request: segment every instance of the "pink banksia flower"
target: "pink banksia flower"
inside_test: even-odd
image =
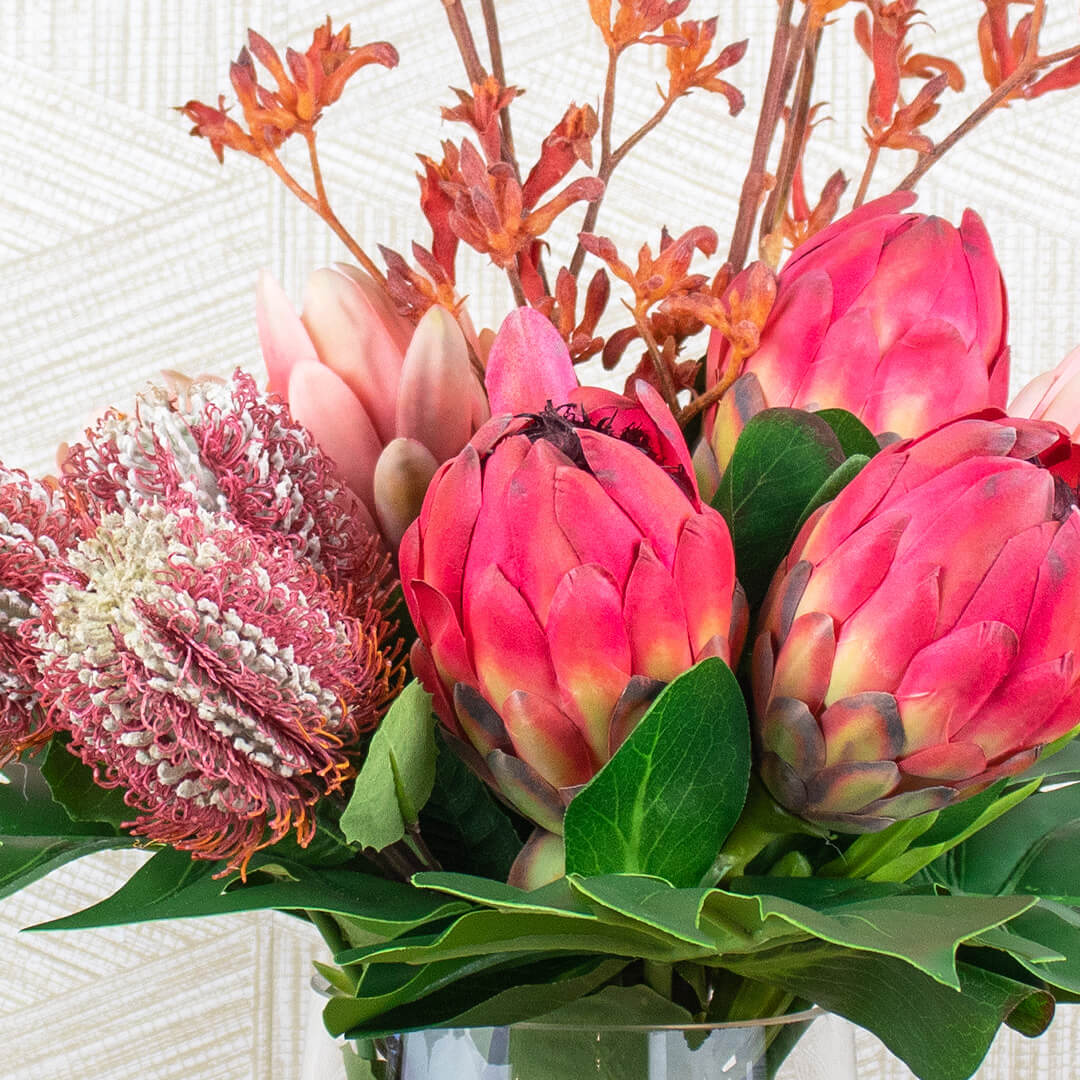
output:
[[[312,806],[351,777],[358,734],[372,727],[398,684],[397,665],[385,641],[389,629],[375,595],[362,607],[351,603],[286,546],[275,546],[227,516],[211,513],[176,500],[105,515],[94,532],[69,553],[67,569],[47,586],[35,635],[40,652],[39,693],[52,721],[72,734],[70,749],[94,769],[100,784],[124,789],[126,802],[140,815],[130,824],[136,834],[243,869],[253,852],[295,830],[299,842],[306,845],[316,828]]]
[[[707,655],[735,661],[743,625],[731,541],[723,517],[700,501],[689,454],[677,424],[658,393],[640,381],[635,400],[601,389],[577,387],[566,346],[548,321],[533,311],[510,315],[491,351],[488,388],[497,407],[524,411],[495,417],[433,479],[418,520],[408,529],[399,551],[402,585],[419,637],[412,654],[414,670],[434,696],[436,710],[472,767],[521,811],[549,832],[561,834],[563,809],[571,796],[611,758],[663,685]],[[527,362],[535,376],[531,384],[519,375]]]
[[[833,501],[811,516],[775,577],[763,607],[752,658],[757,740],[763,778],[779,802],[804,817],[844,831],[872,831],[965,798],[1032,765],[1043,748],[1080,724],[1080,672],[1075,659],[1080,621],[1080,513],[1075,485],[1061,474],[1069,468],[1070,442],[1058,426],[989,413],[952,422],[916,439],[884,449]]]
[[[285,544],[338,587],[351,586],[362,588],[378,570],[378,554],[367,541],[374,528],[369,516],[352,493],[336,478],[332,464],[304,427],[294,421],[282,400],[258,390],[252,377],[237,370],[230,383],[208,378],[149,387],[141,394],[131,415],[111,409],[86,432],[84,439],[68,448],[62,465],[63,483],[99,515],[162,501],[226,513],[257,534],[277,544]]]
[[[489,414],[484,392],[471,365],[468,342],[454,314],[437,305],[430,308],[415,327],[396,311],[384,289],[364,272],[346,266],[318,269],[307,282],[302,315],[297,314],[285,293],[269,274],[261,275],[257,290],[257,324],[271,390],[285,397],[295,418],[309,429],[320,447],[333,459],[339,475],[359,497],[392,548],[396,548],[406,527],[416,517],[426,487],[438,466],[458,452]]]
[[[1007,305],[1004,285],[987,230],[976,212],[966,210],[959,229],[939,217],[903,212],[915,199],[910,193],[896,193],[860,207],[801,245],[780,272],[774,306],[760,333],[759,344],[707,423],[707,433],[720,469],[725,468],[739,433],[751,415],[767,407],[842,408],[854,413],[875,433],[913,438],[954,417],[988,407],[1005,408],[1008,384]],[[731,345],[715,330],[707,359],[707,386],[726,376]]]
[[[44,741],[51,733],[38,707],[38,695],[34,688],[37,649],[27,629],[39,614],[46,575],[61,565],[66,550],[78,540],[78,521],[56,489],[0,464],[0,765],[22,750]]]

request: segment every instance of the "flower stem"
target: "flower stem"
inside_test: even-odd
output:
[[[879,158],[881,147],[875,144],[871,147],[867,161],[853,205],[853,209],[857,208],[862,205],[867,195],[871,180]]]
[[[775,30],[770,64],[749,167],[743,183],[736,222],[734,227],[727,261],[735,274],[744,265],[764,185],[766,164],[787,94],[784,77],[788,63],[789,45],[791,37],[791,16],[795,0],[782,0]]]
[[[481,4],[493,74],[503,88],[507,85],[494,0],[481,0]],[[508,106],[500,111],[500,119],[504,148],[504,157],[510,163],[519,182],[521,177],[514,144]]]
[[[480,59],[467,17],[460,0],[442,0],[445,11],[468,77],[472,84],[482,83],[486,74]]]
[[[305,914],[319,932],[333,957],[349,948],[349,944],[343,934],[340,926],[334,917],[329,913],[321,910],[305,909]],[[354,967],[348,966],[340,969],[355,989],[358,984],[358,975]]]

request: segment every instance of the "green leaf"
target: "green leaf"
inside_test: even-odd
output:
[[[437,735],[436,779],[432,793],[420,816],[421,832],[429,848],[445,869],[505,880],[522,844],[507,814],[491,794],[488,788],[461,760],[445,740]]]
[[[536,1018],[534,1022],[559,1026],[569,1026],[594,1029],[610,1026],[647,1025],[671,1025],[684,1026],[693,1022],[693,1017],[687,1010],[644,985],[612,986],[559,1008],[547,1015]],[[580,1074],[566,1072],[567,1076]]]
[[[990,942],[996,947],[1010,953],[1021,965],[1038,978],[1053,986],[1075,994],[1080,993],[1080,913],[1069,907],[1049,901],[1043,901],[1011,922],[1000,931],[1000,939]],[[1029,952],[1031,943],[1036,943],[1043,948],[1043,956]],[[1062,957],[1047,961],[1044,957],[1047,952]]]
[[[1034,765],[1024,772],[1010,780],[1011,784],[1023,783],[1033,779],[1039,779],[1045,782],[1059,783],[1080,778],[1080,739],[1070,733],[1068,737],[1046,748]]]
[[[120,788],[104,788],[94,781],[93,770],[66,749],[71,738],[61,734],[52,739],[43,753],[40,765],[41,772],[48,783],[55,801],[61,804],[73,821],[107,823],[117,828],[125,822],[131,822],[139,812],[125,804]]]
[[[812,514],[823,505],[835,498],[858,474],[871,458],[864,455],[852,455],[834,470],[810,499],[796,524],[792,537],[793,541]]]
[[[380,851],[402,839],[409,828],[417,823],[421,809],[431,794],[435,781],[434,719],[431,709],[431,697],[415,679],[403,689],[390,708],[372,739],[363,765],[356,779],[352,797],[341,817],[340,826],[347,841]]]
[[[776,569],[790,547],[796,527],[810,501],[846,458],[840,443],[826,419],[795,409],[777,408],[764,410],[750,419],[740,436],[711,504],[724,515],[732,534],[738,575],[752,608],[760,602]]]
[[[751,944],[757,947],[772,921],[773,931],[793,929],[838,946],[881,954],[906,962],[946,986],[958,989],[955,958],[958,945],[985,931],[1000,926],[1035,904],[1029,897],[944,896],[909,893],[848,900],[842,895],[815,908],[772,895],[743,896],[716,890],[705,901],[702,916],[745,928],[754,934]],[[747,903],[757,903],[757,912],[748,911]],[[758,879],[771,884],[774,879]]]
[[[413,1001],[397,1006],[347,1031],[348,1038],[366,1037],[377,1038],[385,1034],[432,1028],[492,1027],[523,1021],[546,1013],[597,989],[619,974],[629,964],[627,959],[601,959],[594,957],[559,956],[538,961],[530,958],[523,962],[521,958],[460,978]]]
[[[852,412],[839,408],[816,410],[816,415],[827,422],[837,437],[846,456],[860,455],[871,458],[879,452],[880,446],[875,436]]]
[[[928,869],[931,878],[968,893],[991,894],[1024,892],[1068,899],[1080,892],[1077,870],[1077,836],[1076,823],[1080,822],[1080,784],[1035,793],[934,862]]]
[[[81,929],[163,919],[207,916],[255,910],[316,910],[349,917],[353,924],[384,939],[461,912],[466,906],[405,885],[354,871],[317,868],[275,860],[267,853],[259,853],[250,861],[248,883],[243,885],[238,873],[218,878],[224,864],[192,859],[188,854],[164,847],[110,897],[75,914],[31,928],[35,930]]]
[[[725,967],[751,978],[771,983],[836,1013],[873,1032],[923,1080],[969,1080],[985,1056],[1003,1019],[1021,1025],[1025,1033],[1036,1033],[1047,1026],[1054,1010],[1052,996],[974,966],[960,965],[959,976],[962,993],[950,988],[903,962],[890,957],[847,949],[819,941],[806,941],[723,961]]]
[[[714,952],[709,946],[695,945],[643,929],[606,922],[595,915],[567,911],[551,912],[485,910],[467,912],[439,934],[413,935],[383,944],[347,950],[334,957],[337,964],[399,964],[418,965],[497,954],[538,952],[591,954],[596,953],[657,960],[669,963],[703,957]]]
[[[66,863],[99,851],[137,846],[139,841],[127,835],[119,834],[112,826],[98,822],[73,821],[63,807],[53,800],[35,768],[8,765],[8,782],[0,783],[0,898],[11,895]]]
[[[566,870],[578,874],[637,873],[664,878],[677,886],[696,886],[711,866],[720,847],[737,820],[745,802],[750,770],[749,730],[745,702],[734,675],[721,660],[710,657],[668,684],[611,760],[572,800],[565,815]]]
[[[573,914],[590,915],[590,910],[574,893],[567,880],[563,878],[535,890],[527,891],[500,881],[464,874],[440,871],[416,873],[411,880],[420,888],[437,890],[471,902],[500,910],[559,914],[568,912]]]

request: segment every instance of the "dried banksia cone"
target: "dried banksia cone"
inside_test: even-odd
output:
[[[50,731],[36,706],[39,698],[33,687],[37,649],[27,631],[31,622],[38,616],[45,575],[56,568],[66,551],[77,540],[77,526],[57,492],[23,473],[0,465],[0,765],[24,749],[47,739]]]
[[[177,504],[150,504],[103,518],[95,533],[71,552],[65,577],[47,586],[39,629],[42,704],[72,735],[71,749],[96,771],[100,784],[125,788],[125,799],[140,815],[132,825],[135,833],[242,869],[253,852],[295,830],[300,844],[307,844],[315,829],[312,806],[352,776],[356,737],[374,724],[399,681],[398,667],[382,641],[388,630],[375,597],[350,602],[286,546],[275,547],[228,517]]]
[[[230,383],[200,378],[185,385],[147,388],[139,397],[133,416],[111,410],[86,433],[85,441],[70,447],[62,466],[64,483],[98,514],[135,509],[148,502],[166,501],[212,512],[226,512],[247,528],[276,544],[284,543],[338,587],[353,584],[365,589],[377,553],[366,540],[375,530],[369,513],[336,475],[332,464],[281,400],[259,391],[250,375],[237,371]]]

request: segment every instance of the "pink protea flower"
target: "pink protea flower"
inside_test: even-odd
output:
[[[65,553],[78,539],[79,525],[63,499],[54,488],[30,478],[26,474],[0,465],[0,765],[30,746],[37,745],[49,736],[50,728],[38,708],[38,695],[34,688],[37,649],[27,630],[39,613],[46,574],[60,566]]]
[[[277,544],[285,544],[338,587],[353,585],[364,591],[378,558],[367,538],[375,530],[369,515],[351,492],[336,478],[330,461],[280,400],[258,390],[252,377],[237,370],[230,384],[210,379],[150,387],[140,395],[132,416],[110,409],[85,435],[84,441],[69,447],[62,463],[63,484],[98,515],[138,507],[154,501],[183,502],[210,512],[227,512],[240,523]]]
[[[1080,519],[1076,488],[1059,474],[1068,464],[1070,443],[1057,425],[1006,418],[996,411],[951,422],[919,438],[884,449],[834,500],[810,518],[775,577],[765,602],[752,658],[757,738],[763,777],[775,797],[793,812],[843,831],[875,830],[977,793],[999,777],[1016,774],[1033,763],[1042,748],[1080,724],[1080,672],[1075,661],[1080,632]]]
[[[852,411],[875,433],[914,437],[952,418],[990,406],[1005,408],[1008,382],[1007,308],[1004,284],[986,229],[976,213],[966,210],[959,230],[939,217],[903,212],[915,199],[911,193],[895,193],[862,206],[800,246],[780,273],[775,303],[761,332],[759,346],[744,364],[739,380],[725,395],[708,424],[709,438],[720,469],[725,468],[738,435],[750,415],[766,407],[791,406],[812,410],[837,407]],[[707,379],[711,386],[723,372],[729,345],[716,331],[708,348]]]
[[[412,655],[413,669],[435,697],[437,711],[475,769],[524,814],[549,831],[561,834],[565,802],[611,757],[661,687],[705,655],[731,659],[738,653],[741,620],[730,537],[722,517],[700,501],[682,433],[658,394],[642,381],[635,400],[600,389],[570,389],[576,385],[565,344],[542,315],[523,311],[510,316],[491,350],[488,388],[497,407],[525,410],[492,419],[433,479],[417,521],[407,530],[399,552],[403,590],[419,636]],[[527,358],[535,375],[531,385],[515,376]],[[571,401],[544,401],[562,388]]]
[[[1011,416],[1052,421],[1061,425],[1069,431],[1074,441],[1080,436],[1080,346],[1070,352],[1053,370],[1038,375],[1019,391],[1009,406],[1009,412]]]
[[[268,273],[261,274],[257,290],[257,323],[271,390],[287,398],[293,416],[309,430],[378,523],[390,548],[396,548],[406,527],[416,516],[427,485],[438,466],[458,452],[489,414],[483,390],[471,366],[466,338],[453,314],[437,305],[428,310],[415,327],[395,311],[388,295],[371,277],[354,268],[341,265],[316,271],[308,280],[302,316],[297,315],[284,291]]]
[[[373,594],[360,612],[286,546],[275,546],[230,518],[174,500],[105,515],[94,532],[69,553],[66,571],[46,587],[37,634],[41,672],[37,688],[53,721],[72,732],[71,750],[93,767],[101,784],[125,789],[125,800],[140,814],[131,825],[136,834],[242,868],[254,851],[294,830],[303,845],[314,835],[313,804],[353,775],[350,757],[358,734],[374,725],[398,675],[382,641],[388,628]]]

